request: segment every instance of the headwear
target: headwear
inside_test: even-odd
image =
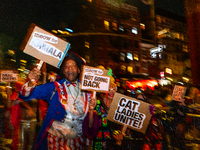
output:
[[[69,59],[70,59],[74,60],[76,63],[79,69],[81,70],[81,65],[86,65],[86,63],[84,59],[77,54],[71,51],[67,53],[69,54],[66,56],[67,61]]]
[[[81,65],[86,65],[86,61],[81,57],[79,55],[72,51],[68,51],[68,54],[64,59],[62,63],[60,72],[59,76],[62,78],[64,78],[65,77],[63,73],[63,68],[64,66],[62,65],[66,63],[64,62],[70,59],[75,61],[79,69],[81,70]]]

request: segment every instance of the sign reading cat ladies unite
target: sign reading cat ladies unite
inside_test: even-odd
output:
[[[28,54],[53,66],[59,68],[70,46],[70,44],[62,39],[43,29],[39,27],[34,24],[32,24],[29,29],[27,35],[20,48],[20,49],[24,51],[24,53]]]
[[[11,70],[1,70],[0,73],[0,81],[5,82],[11,82],[18,81],[18,75],[17,71]]]
[[[81,82],[80,89],[85,90],[91,91],[106,92],[108,91],[110,82],[110,78],[111,77],[107,76],[108,70],[96,68],[95,67],[87,66],[83,65],[85,66],[82,66],[82,71],[80,77]]]
[[[147,102],[140,101],[136,99],[119,93],[115,93],[107,118],[109,120],[116,123],[123,125],[127,125],[128,128],[135,130],[142,133],[145,133],[149,123],[152,115],[151,114],[149,109],[150,105],[151,104],[145,103]]]

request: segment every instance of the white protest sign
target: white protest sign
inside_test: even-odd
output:
[[[59,68],[70,46],[70,44],[62,39],[43,29],[33,24],[32,24],[22,45],[21,48],[24,52],[25,53],[30,55],[38,59],[56,67]]]
[[[17,71],[9,70],[1,70],[1,75],[0,73],[1,78],[0,76],[1,81],[8,82],[18,81],[18,75]]]
[[[110,77],[108,76],[106,76],[108,71],[106,70],[93,67],[87,66],[83,66],[82,68],[81,79],[80,77],[81,81],[81,86],[79,87],[83,90],[96,91],[101,92],[99,91],[103,92],[107,92],[109,88],[110,81]]]
[[[145,133],[149,123],[152,115],[151,114],[149,109],[150,105],[150,104],[138,100],[119,93],[115,93],[115,95],[111,104],[111,106],[108,114],[107,119],[111,121],[128,127],[129,128],[140,132]]]
[[[181,86],[177,85],[175,85],[174,88],[172,96],[172,100],[178,101],[182,101],[184,98],[186,90],[186,87]]]

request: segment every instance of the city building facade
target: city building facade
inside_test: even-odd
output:
[[[158,67],[156,74],[159,76],[161,72],[164,72],[166,78],[176,83],[192,82],[191,73],[191,69],[189,53],[188,41],[187,28],[187,24],[185,18],[185,17],[178,16],[169,12],[167,12],[163,10],[156,9],[155,12],[155,34],[154,32],[155,38],[155,48],[150,49],[149,52],[151,56],[151,60],[153,61],[154,60],[155,67]],[[150,31],[152,27],[152,22],[149,12],[146,16],[145,14],[141,19],[143,24],[144,22],[146,29],[145,27],[146,32],[144,32],[146,37],[152,38],[150,32]],[[157,47],[158,53],[156,50]],[[152,51],[156,51],[155,53]]]
[[[106,68],[111,68],[115,74],[137,74],[148,73],[147,66],[146,69],[142,69],[141,53],[140,46],[141,41],[140,20],[139,10],[135,6],[113,0],[88,0],[86,5],[82,6],[82,10],[79,17],[76,22],[73,26],[73,34],[74,36],[66,35],[67,39],[71,44],[73,50],[78,52],[82,57],[86,59],[88,65],[95,66],[102,65]]]

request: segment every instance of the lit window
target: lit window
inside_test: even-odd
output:
[[[132,53],[127,53],[127,59],[132,60],[133,60],[133,56]]]
[[[138,54],[134,53],[134,60],[135,60],[139,61],[139,57]]]
[[[125,61],[125,54],[121,52],[120,55],[120,60]]]
[[[165,73],[170,74],[172,74],[172,69],[169,68],[165,68]]]
[[[162,23],[166,23],[166,19],[164,18],[162,18]]]
[[[121,65],[121,70],[126,71],[126,66],[125,65]]]
[[[188,46],[187,45],[183,45],[183,50],[184,52],[188,52]]]
[[[132,66],[128,66],[127,69],[128,72],[133,73],[133,67]]]
[[[184,35],[182,34],[180,34],[180,39],[184,41]]]
[[[158,23],[161,23],[161,17],[159,16],[157,16],[156,19]]]
[[[85,41],[85,47],[89,48],[89,42]]]
[[[180,39],[180,34],[178,33],[174,33],[174,38]]]
[[[92,2],[92,0],[87,0],[88,2]]]
[[[124,27],[123,26],[119,26],[119,30],[124,31]]]
[[[90,63],[90,57],[87,55],[85,55],[86,61],[88,63]]]
[[[137,34],[138,32],[137,33],[137,28],[135,27],[132,28],[132,33]]]
[[[109,30],[109,22],[105,20],[104,21],[104,25],[106,30]]]
[[[117,23],[113,22],[112,23],[112,29],[117,31]]]
[[[140,24],[140,28],[143,30],[145,30],[145,24],[141,23]]]

